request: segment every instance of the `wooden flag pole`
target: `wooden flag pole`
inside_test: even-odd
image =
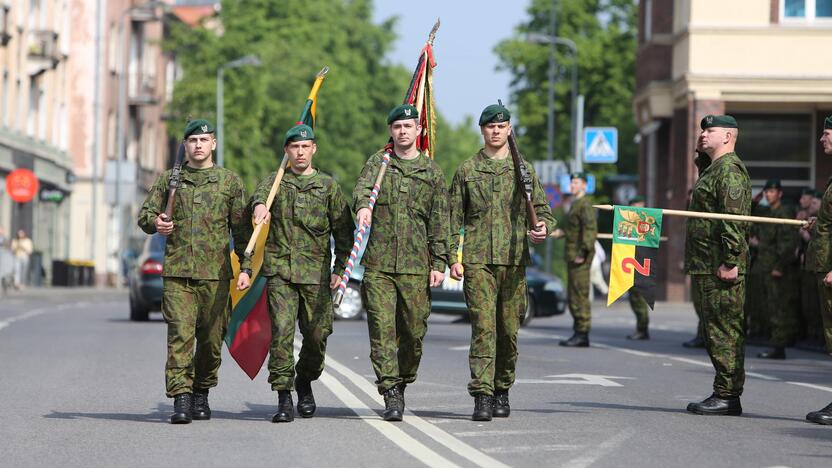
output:
[[[760,223],[776,224],[798,226],[802,227],[808,225],[808,221],[804,220],[764,217],[757,216],[737,215],[718,213],[699,212],[682,210],[662,209],[663,215],[673,215],[687,217],[711,219],[730,221]],[[593,205],[594,208],[609,211],[613,211],[613,205]]]

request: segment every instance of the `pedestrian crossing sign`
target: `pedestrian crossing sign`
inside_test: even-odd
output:
[[[617,162],[618,152],[618,135],[616,127],[586,127],[584,130],[584,162],[589,163],[613,163]]]

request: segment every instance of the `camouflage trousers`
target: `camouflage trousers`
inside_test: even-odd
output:
[[[704,340],[704,322],[702,318],[701,305],[701,301],[699,298],[699,293],[697,288],[691,287],[691,299],[694,306],[694,310],[698,320],[697,323],[697,330],[696,337]],[[691,283],[693,281],[691,276]]]
[[[737,397],[742,394],[745,378],[744,364],[745,342],[744,320],[745,278],[741,274],[735,283],[724,282],[713,275],[692,275],[692,287],[696,290],[704,326],[704,338],[707,351],[716,372],[713,386],[715,394],[720,397]]]
[[[792,269],[786,269],[783,276],[779,278],[774,278],[769,275],[765,282],[765,287],[762,292],[770,323],[772,345],[782,347],[792,344],[798,336],[800,323],[795,290],[796,283],[794,276],[797,272]]]
[[[821,300],[819,294],[820,291],[819,286],[818,273],[809,271],[801,271],[801,312],[803,320],[805,324],[808,338],[814,341],[823,341],[823,332],[822,316],[820,308]]]
[[[463,288],[468,308],[472,331],[469,353],[469,363],[471,379],[468,385],[469,395],[485,394],[492,396],[495,390],[507,390],[513,385],[515,378],[515,367],[518,354],[517,345],[517,333],[527,305],[527,289],[524,266],[465,264]]]
[[[589,333],[591,326],[591,312],[589,299],[590,277],[590,268],[589,261],[585,261],[582,265],[575,265],[570,262],[567,266],[568,283],[567,294],[568,304],[570,312],[573,318],[573,328],[576,333]]]
[[[217,376],[221,361],[221,350],[230,314],[229,289],[229,281],[207,280],[196,280],[187,278],[165,277],[163,283],[162,313],[167,325],[167,359],[165,371],[167,397],[172,397],[178,394],[191,392],[195,389],[208,389],[217,386]]]
[[[744,306],[745,314],[746,328],[750,336],[765,338],[769,338],[771,331],[770,326],[771,318],[770,314],[773,309],[767,304],[766,289],[768,281],[769,272],[751,272],[746,275],[746,297]]]
[[[823,325],[822,329],[826,345],[827,352],[832,353],[832,288],[831,288],[822,283],[825,276],[824,272],[817,274],[817,289],[819,293],[821,314]]]
[[[636,289],[629,289],[629,302],[636,318],[636,328],[638,331],[647,332],[649,325],[649,307],[643,296]]]
[[[295,373],[299,378],[310,381],[317,380],[323,372],[327,339],[332,332],[332,301],[328,284],[298,284],[290,283],[277,276],[270,276],[267,284],[269,313],[272,325],[272,339],[268,364],[269,374],[268,380],[273,391],[284,390],[293,390]],[[296,366],[293,352],[296,322],[303,339],[298,361]]]
[[[388,273],[366,269],[363,277],[361,291],[367,317],[371,351],[370,358],[377,378],[376,384],[380,394],[401,383],[409,384],[415,381],[422,354],[422,342],[427,329],[427,321],[430,311],[429,277],[425,275]]]

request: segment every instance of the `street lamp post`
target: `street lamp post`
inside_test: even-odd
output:
[[[247,55],[226,63],[219,67],[217,73],[217,101],[216,106],[217,122],[216,133],[217,141],[216,164],[223,167],[224,161],[224,136],[223,132],[224,126],[224,69],[236,68],[244,66],[261,66],[260,58],[255,55]]]

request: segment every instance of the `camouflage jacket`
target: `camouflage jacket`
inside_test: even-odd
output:
[[[832,184],[827,186],[822,198],[822,201],[806,252],[804,269],[811,272],[826,273],[832,270]]]
[[[530,263],[527,235],[529,224],[524,201],[523,189],[518,185],[512,159],[493,160],[481,149],[476,155],[462,163],[456,171],[450,190],[451,252],[458,252],[460,238],[459,228],[464,226],[463,263],[507,265],[526,265]],[[538,219],[546,224],[547,232],[551,232],[556,224],[543,191],[531,165],[526,164],[533,181],[532,199]]]
[[[597,234],[597,224],[596,209],[592,207],[592,203],[588,197],[584,196],[573,201],[570,209],[565,221],[564,231],[565,239],[565,254],[567,262],[573,263],[577,257],[581,257],[585,259],[585,264],[589,265],[594,256],[595,250],[594,246]]]
[[[747,236],[749,229],[748,223],[736,222],[699,218],[687,218],[686,227],[685,270],[687,274],[715,274],[721,264],[736,265],[741,275],[746,271],[748,252]],[[749,175],[744,165],[736,153],[731,152],[722,156],[700,173],[700,177],[694,185],[690,207],[691,211],[745,215],[749,215],[751,210],[751,191]]]
[[[182,168],[180,185],[177,190],[173,213],[174,231],[168,236],[165,252],[163,276],[210,280],[228,280],[233,278],[229,248],[230,232],[233,236],[234,248],[239,258],[244,258],[243,252],[251,234],[251,224],[246,208],[246,199],[244,187],[239,177],[231,171],[216,166],[199,170],[186,166]],[[151,234],[156,232],[155,219],[165,209],[170,169],[157,179],[144,202],[138,217],[138,225],[144,232]],[[250,268],[250,261],[244,260],[241,268]]]
[[[444,272],[448,261],[448,195],[443,175],[438,165],[424,154],[420,154],[418,158],[411,160],[401,160],[394,155],[390,159],[373,212],[371,231],[361,263],[366,267],[389,273],[426,274],[432,270]],[[369,198],[381,165],[383,152],[378,152],[368,159],[357,181],[353,195],[353,208],[356,213],[361,209],[369,206]]]
[[[308,176],[299,176],[287,170],[271,207],[271,222],[266,244],[262,271],[265,276],[277,275],[287,281],[298,284],[317,284],[328,283],[331,271],[339,274],[343,271],[345,258],[349,255],[354,227],[353,217],[346,200],[337,182],[329,176],[318,171]],[[265,204],[276,175],[276,171],[258,185],[252,200],[252,205]],[[335,239],[335,257],[334,270],[331,270],[332,254],[330,248],[330,234]]]
[[[752,261],[751,271],[757,273],[769,273],[774,270],[785,272],[787,268],[795,266],[797,261],[796,254],[799,242],[798,231],[794,226],[756,223],[751,226],[751,235],[757,237],[758,241],[757,252]],[[777,208],[771,208],[759,214],[762,216],[789,219],[794,219],[793,211],[781,203]]]

